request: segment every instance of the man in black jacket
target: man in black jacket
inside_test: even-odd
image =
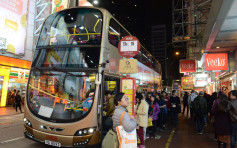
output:
[[[205,98],[204,97],[204,93],[205,92],[201,91],[200,90],[199,95],[198,97],[194,99],[193,106],[194,112],[196,116],[197,123],[198,129],[198,134],[202,134],[202,126],[204,118],[204,116],[207,112],[207,103]]]

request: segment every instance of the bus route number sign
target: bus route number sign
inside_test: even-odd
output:
[[[140,49],[140,43],[138,39],[136,37],[132,36],[126,36],[122,38],[119,43],[118,48],[120,55],[126,58],[130,58],[133,57],[138,54],[138,53]]]

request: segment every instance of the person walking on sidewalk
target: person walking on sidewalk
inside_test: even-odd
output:
[[[15,100],[15,108],[17,113],[17,111],[18,106],[20,111],[22,114],[21,106],[22,100],[21,99],[20,92],[19,89],[16,93]]]
[[[222,93],[219,93],[218,99],[213,103],[212,112],[215,118],[215,136],[218,141],[218,148],[221,148],[221,143],[223,143],[223,148],[225,148],[228,146],[226,145],[230,143],[230,122],[229,115],[227,111],[228,100],[226,95]]]
[[[199,95],[198,97],[194,99],[193,103],[193,107],[197,122],[198,130],[198,134],[202,134],[203,130],[202,131],[202,126],[204,118],[204,116],[207,112],[207,103],[204,97],[202,96],[204,96],[204,92],[202,90],[201,92],[200,90]]]
[[[187,118],[188,116],[189,111],[188,100],[188,96],[189,98],[188,92],[185,91],[183,98],[183,110],[182,114],[186,113],[185,112],[186,107],[187,109]]]
[[[194,118],[193,117],[193,105],[192,107],[194,99],[197,97],[195,90],[193,90],[192,89],[191,94],[188,98],[188,105],[190,109],[190,117],[193,121]]]
[[[235,148],[236,135],[237,129],[237,90],[233,90],[231,91],[230,92],[230,97],[231,101],[229,103],[227,108],[228,110],[231,122],[231,148]]]
[[[10,99],[11,97],[11,102],[13,102],[13,104],[12,104],[14,109],[15,105],[16,106],[15,102],[16,90],[15,88],[11,94]]]

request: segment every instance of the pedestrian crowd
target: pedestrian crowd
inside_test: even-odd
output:
[[[212,120],[214,124],[215,134],[216,141],[217,139],[218,148],[222,148],[220,147],[226,148],[229,143],[231,148],[235,148],[236,139],[237,123],[237,91],[233,90],[229,92],[228,96],[226,96],[224,92],[215,92],[210,95],[202,91],[198,92],[192,90],[190,96],[187,91],[184,94],[182,98],[183,98],[183,112],[181,113],[185,114],[185,109],[188,117],[189,112],[190,110],[190,117],[192,122],[196,123],[196,125],[198,132],[197,134],[203,134],[203,126],[207,126],[207,124],[212,122]]]
[[[129,140],[125,143],[131,144],[134,140],[137,144],[137,140],[139,141],[139,145],[136,146],[140,148],[145,148],[145,140],[151,138],[159,139],[160,138],[157,134],[157,131],[161,132],[167,129],[167,119],[170,119],[171,124],[175,127],[178,123],[178,115],[181,111],[180,99],[176,90],[173,90],[171,94],[167,93],[163,91],[159,93],[157,92],[146,92],[136,93],[136,99],[135,114],[129,114],[126,108],[129,106],[129,98],[122,92],[117,94],[113,97],[111,97],[111,94],[107,92],[105,93],[105,97],[107,104],[107,110],[105,123],[106,127],[110,127],[111,131],[107,128],[107,133],[104,138],[102,146],[104,148],[114,146],[112,147],[116,147],[119,145],[123,145],[122,139],[120,137],[124,130],[131,136],[133,131],[137,131],[136,132],[137,137],[133,140],[128,138],[125,140]],[[122,126],[123,131],[121,131],[119,126]],[[118,138],[113,138],[117,136]]]

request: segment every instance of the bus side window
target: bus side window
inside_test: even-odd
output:
[[[117,47],[120,40],[120,35],[121,37],[120,32],[120,27],[116,21],[112,19],[111,18],[109,26],[108,39],[111,44]]]

